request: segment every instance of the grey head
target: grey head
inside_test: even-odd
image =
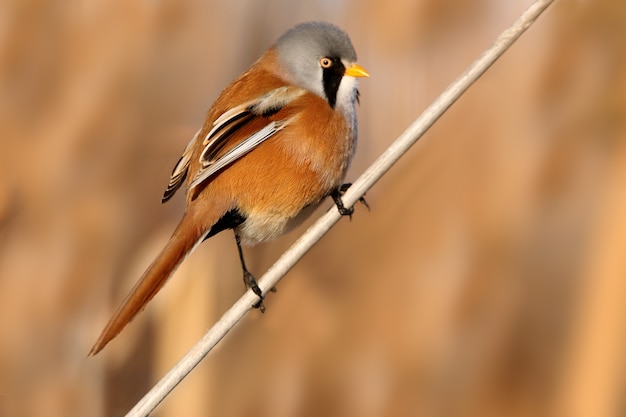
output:
[[[336,26],[325,22],[306,22],[298,25],[289,30],[279,39],[275,45],[281,65],[285,69],[290,82],[316,94],[327,100],[332,108],[338,107],[352,113],[357,93],[357,83],[354,77],[367,76],[366,72],[356,64],[357,56],[349,37],[345,32]]]

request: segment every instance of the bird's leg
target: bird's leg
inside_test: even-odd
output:
[[[345,183],[335,189],[331,194],[331,196],[339,212],[343,216],[347,216],[351,219],[352,215],[354,211],[354,207],[346,208],[343,203],[342,197],[352,184],[350,183]],[[370,208],[364,197],[360,197],[358,201],[366,206],[369,211]]]
[[[265,307],[263,303],[264,297],[260,288],[255,278],[249,271],[246,266],[242,249],[241,244],[240,238],[236,231],[234,232],[237,246],[242,269],[243,273],[243,280],[246,288],[251,289],[259,298],[258,302],[253,305],[254,308],[258,308],[262,313],[265,312]]]

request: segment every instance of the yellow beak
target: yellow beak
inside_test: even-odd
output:
[[[345,75],[353,77],[369,77],[369,74],[364,68],[357,64],[354,64],[349,67],[345,70]]]

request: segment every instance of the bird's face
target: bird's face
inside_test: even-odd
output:
[[[356,54],[349,38],[346,33],[331,24],[319,22],[309,22],[295,27],[282,36],[276,43],[276,48],[280,62],[291,82],[325,99],[331,107],[346,110],[353,108],[357,95],[357,77],[369,76],[366,71],[356,63]]]

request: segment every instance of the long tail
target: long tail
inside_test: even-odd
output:
[[[117,310],[106,326],[90,351],[89,355],[95,355],[123,330],[126,325],[141,311],[163,286],[184,259],[203,239],[212,222],[206,217],[200,218],[191,212],[186,212],[166,245],[133,288]],[[205,226],[208,222],[209,226]]]

